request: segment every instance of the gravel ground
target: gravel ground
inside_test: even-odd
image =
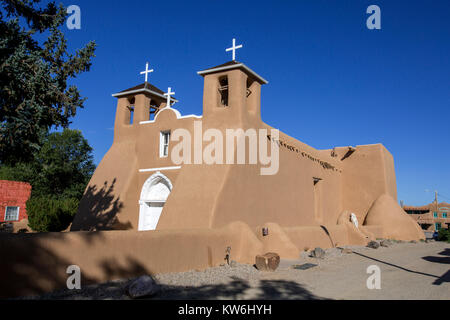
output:
[[[251,265],[237,264],[233,267],[223,266],[208,269],[204,271],[192,271],[179,273],[161,274],[152,276],[161,287],[161,291],[151,299],[290,299],[298,300],[309,299],[450,299],[450,244],[440,242],[394,243],[389,247],[381,247],[377,249],[347,246],[353,252],[344,254],[339,248],[325,250],[325,259],[310,258],[307,252],[303,252],[298,260],[282,260],[278,269],[274,272],[261,272]],[[97,285],[92,285],[76,291],[63,290],[36,297],[28,297],[22,299],[50,299],[91,300],[130,299],[126,294],[128,285],[135,279],[124,279]],[[378,290],[367,290],[366,282],[369,275],[366,268],[371,265],[378,265],[381,270],[382,288]],[[307,263],[315,265],[307,270],[294,269],[294,266],[299,266]]]

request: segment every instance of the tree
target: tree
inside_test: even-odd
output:
[[[0,179],[28,182],[32,185],[32,196],[44,196],[64,198],[72,198],[81,199],[85,189],[95,169],[93,161],[92,149],[87,141],[82,135],[81,131],[68,129],[65,129],[61,132],[55,132],[47,135],[40,150],[33,154],[33,161],[17,163],[13,165],[2,165],[0,168]]]
[[[69,86],[67,82],[82,72],[89,71],[96,46],[95,42],[91,42],[74,54],[67,53],[67,43],[61,29],[67,15],[66,10],[62,5],[56,6],[54,2],[49,3],[45,8],[36,8],[36,4],[41,0],[0,0],[0,52],[0,163],[7,164],[31,161],[32,155],[41,148],[42,142],[51,128],[67,128],[70,123],[70,119],[76,115],[77,108],[82,108],[85,100],[80,94],[76,86]],[[36,40],[37,36],[42,37],[49,34],[45,41]]]
[[[92,149],[87,141],[78,130],[65,129],[61,132],[56,132],[46,135],[41,148],[33,154],[33,160],[12,165],[0,165],[0,180],[11,180],[29,182],[32,186],[31,198],[27,203],[27,211],[29,218],[29,225],[33,230],[43,232],[65,230],[72,220],[78,208],[78,204],[95,169],[93,161]]]
[[[81,131],[75,130],[65,129],[61,132],[56,132],[49,135],[48,136],[39,152],[35,156],[35,174],[34,184],[36,187],[34,194],[42,196],[55,194],[62,198],[74,198],[81,199],[85,189],[95,169],[93,161],[92,150],[88,142],[82,135]]]

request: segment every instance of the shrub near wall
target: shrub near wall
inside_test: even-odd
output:
[[[450,243],[450,230],[448,229],[440,229],[438,233],[438,241],[445,241],[449,243]]]
[[[41,232],[59,232],[67,229],[77,211],[79,203],[79,200],[74,198],[66,198],[62,199],[43,197],[32,197],[27,203],[27,208],[29,221],[29,225],[34,231]]]

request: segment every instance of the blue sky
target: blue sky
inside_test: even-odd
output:
[[[432,191],[437,190],[450,202],[450,1],[312,0],[282,1],[137,1],[95,1],[69,0],[62,3],[80,5],[82,16],[82,30],[65,30],[71,51],[94,39],[98,47],[91,71],[80,76],[73,81],[88,99],[83,110],[79,111],[71,127],[81,130],[94,149],[95,161],[97,165],[112,144],[116,102],[111,94],[142,83],[144,78],[140,74],[148,60],[155,70],[148,81],[164,90],[171,86],[180,102],[175,106],[184,114],[202,114],[203,79],[195,72],[231,60],[231,54],[225,52],[234,38],[245,47],[237,51],[237,60],[243,62],[269,81],[262,91],[262,117],[265,122],[318,149],[327,149],[340,146],[383,143],[393,155],[395,160],[399,200],[412,205],[422,205],[433,201]],[[373,3],[381,8],[381,30],[368,30],[366,26],[366,8]]]

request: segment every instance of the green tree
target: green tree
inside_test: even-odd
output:
[[[61,132],[55,132],[47,135],[43,140],[43,144],[41,148],[33,154],[33,160],[28,162],[23,162],[12,165],[4,165],[0,166],[0,179],[28,182],[32,185],[32,196],[44,196],[64,198],[72,198],[81,199],[87,184],[91,177],[95,168],[93,161],[92,149],[88,142],[78,130],[65,129]]]
[[[31,161],[34,153],[41,147],[44,138],[51,128],[67,128],[70,123],[70,119],[75,115],[78,108],[82,108],[85,100],[74,85],[69,86],[67,82],[81,73],[89,70],[96,46],[95,42],[91,42],[74,54],[67,52],[67,42],[61,30],[67,15],[66,10],[62,5],[56,6],[54,2],[49,3],[43,8],[35,8],[41,0],[0,0],[0,144],[0,162],[9,164]],[[42,38],[46,40],[37,41]]]
[[[35,169],[34,186],[36,186],[35,195],[43,196],[50,195],[57,195],[62,198],[74,198],[81,199],[85,189],[95,169],[93,161],[92,150],[88,142],[82,135],[81,131],[68,129],[65,129],[61,132],[56,132],[51,134],[46,138],[42,147],[36,154],[34,165]]]
[[[42,232],[53,231],[63,231],[70,223],[78,208],[78,204],[95,169],[93,161],[92,149],[87,141],[78,130],[65,129],[61,132],[56,132],[46,135],[41,148],[33,154],[33,161],[23,162],[12,165],[0,165],[0,180],[11,180],[29,182],[32,186],[32,194],[30,199],[27,203],[27,211],[29,218],[29,225],[33,230]]]

